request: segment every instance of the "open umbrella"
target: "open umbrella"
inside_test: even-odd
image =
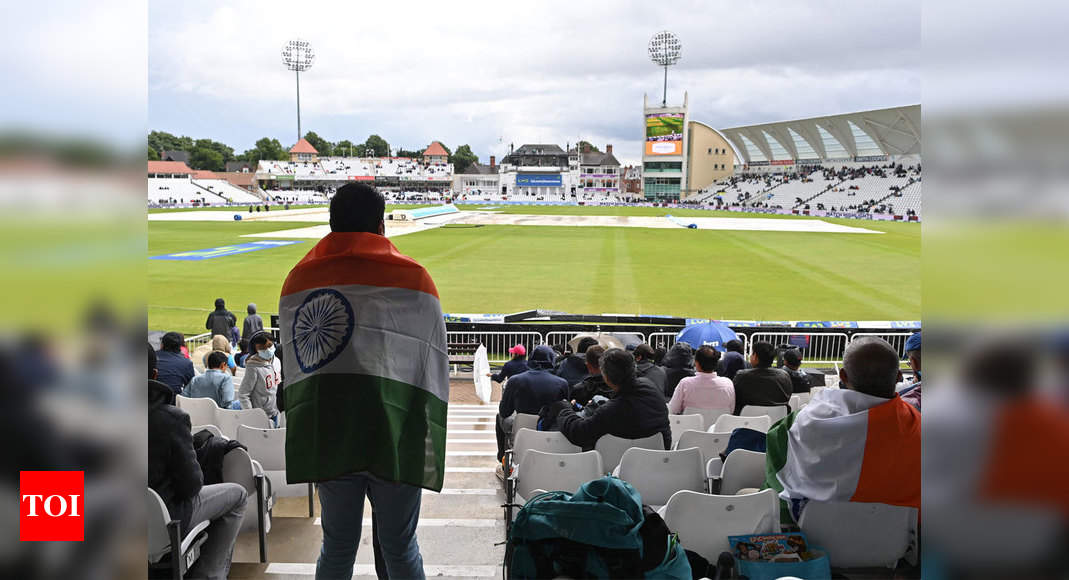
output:
[[[704,345],[710,345],[722,352],[726,350],[724,345],[727,341],[739,338],[736,333],[724,323],[716,321],[707,322],[689,325],[679,332],[676,338],[676,342],[686,342],[696,349]]]
[[[598,344],[607,350],[611,348],[624,348],[624,343],[617,337],[609,333],[582,333],[575,336],[568,344],[572,352],[576,352],[577,347],[580,340],[585,337],[591,337],[598,341]]]

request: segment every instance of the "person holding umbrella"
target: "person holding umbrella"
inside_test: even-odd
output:
[[[500,372],[495,374],[487,373],[494,382],[503,383],[509,378],[529,370],[526,359],[526,349],[524,345],[517,343],[514,347],[510,347],[508,351],[512,358],[504,364]]]

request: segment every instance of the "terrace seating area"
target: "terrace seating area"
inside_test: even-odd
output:
[[[192,179],[193,183],[233,203],[256,203],[264,201],[261,198],[241,188],[235,186],[222,179]]]
[[[204,205],[225,205],[229,202],[223,196],[198,185],[188,177],[172,178],[156,178],[148,177],[147,199],[149,204],[162,206],[191,204]]]

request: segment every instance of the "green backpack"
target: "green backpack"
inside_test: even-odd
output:
[[[530,499],[518,513],[510,533],[506,558],[510,578],[553,578],[561,576],[572,578],[672,578],[687,580],[692,578],[690,566],[683,548],[658,515],[647,507],[644,511],[639,493],[627,482],[613,477],[604,477],[584,484],[573,494],[559,491],[544,493]]]

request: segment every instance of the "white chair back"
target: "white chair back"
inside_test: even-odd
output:
[[[681,490],[700,492],[705,491],[705,482],[704,463],[700,449],[693,447],[671,451],[664,451],[636,448],[628,449],[622,457],[619,468],[619,477],[628,482],[640,493],[643,503],[656,508],[665,504],[673,494]]]
[[[222,468],[223,482],[232,483],[236,483],[243,486],[251,498],[256,493],[255,475],[257,475],[257,471],[248,452],[240,448],[235,448],[224,455]]]
[[[560,453],[565,454],[582,452],[581,447],[573,444],[560,432],[554,431],[537,431],[527,428],[522,428],[516,433],[513,448],[513,464],[519,464],[527,451],[536,450],[548,453]]]
[[[774,423],[787,416],[790,410],[789,406],[785,405],[745,405],[740,412],[740,416],[747,417],[769,416],[771,423]]]
[[[732,495],[744,488],[761,488],[765,479],[766,454],[737,448],[728,455],[723,464],[720,494],[727,495]]]
[[[197,433],[203,430],[209,431],[213,436],[219,437],[224,439],[227,438],[223,436],[221,430],[215,425],[208,424],[206,425],[194,425],[191,429],[191,433],[195,435]]]
[[[702,430],[708,430],[711,426],[715,424],[719,417],[723,415],[731,415],[734,409],[708,409],[692,407],[688,407],[684,409],[684,414],[697,414],[702,415],[703,421]]]
[[[747,428],[766,433],[769,429],[772,423],[770,418],[766,415],[758,417],[726,415],[722,415],[716,422],[710,431],[731,433],[738,428]]]
[[[168,510],[163,501],[153,489],[147,487],[147,509],[146,513],[148,533],[148,560],[152,563],[160,561],[170,550],[170,540],[167,526],[171,518]]]
[[[792,413],[800,409],[802,405],[801,400],[798,394],[791,395],[788,405]]]
[[[911,542],[911,533],[916,528],[917,510],[913,508],[874,503],[850,502],[821,502],[809,501],[801,513],[799,525],[811,544],[822,547],[827,553],[832,567],[872,567],[879,566],[894,567],[898,560],[906,554]]]
[[[582,484],[603,476],[604,470],[600,454],[595,451],[563,454],[559,453],[550,453],[537,450],[528,450],[520,461],[517,473],[516,493],[524,501],[530,499],[534,490],[575,492]]]
[[[220,409],[217,408],[215,412],[215,420],[214,424],[218,426],[223,435],[230,439],[237,439],[238,426],[245,425],[258,428],[270,428],[273,426],[263,410],[259,408],[238,410]]]
[[[250,457],[259,462],[265,471],[285,471],[286,467],[285,452],[286,428],[273,429],[255,428],[240,424],[237,431],[237,439],[247,447]]]
[[[804,407],[811,400],[812,394],[811,392],[805,392],[801,393],[798,393],[792,396],[798,397],[800,405],[799,408]]]
[[[715,561],[721,552],[730,551],[728,536],[733,535],[776,533],[780,532],[779,507],[775,490],[768,489],[757,493],[745,495],[713,495],[684,490],[675,493],[661,511],[667,527],[677,533],[683,547],[696,552],[711,562]]]
[[[601,455],[603,466],[607,472],[613,471],[620,462],[621,458],[628,449],[635,447],[647,449],[664,450],[664,442],[663,437],[659,432],[650,436],[639,439],[626,439],[610,435],[604,435],[597,440],[595,448]]]
[[[730,433],[711,433],[703,431],[688,430],[683,432],[675,445],[675,449],[684,449],[695,447],[701,449],[704,460],[707,461],[712,458],[718,457],[726,448],[730,437]]]
[[[689,430],[703,430],[704,419],[701,414],[693,414],[675,415],[669,414],[669,420],[673,442],[677,441],[684,431]]]
[[[189,414],[192,425],[201,425],[216,424],[215,411],[219,408],[214,400],[209,398],[190,398],[180,395],[176,395],[176,406]]]
[[[517,413],[514,418],[513,422],[512,433],[513,441],[520,430],[523,429],[537,430],[538,415],[521,413]]]

